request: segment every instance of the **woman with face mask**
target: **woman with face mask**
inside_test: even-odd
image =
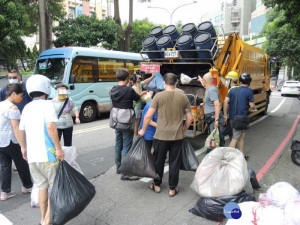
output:
[[[59,117],[56,126],[58,131],[59,139],[60,141],[63,134],[64,142],[64,146],[72,146],[73,121],[71,113],[73,111],[76,117],[75,120],[76,124],[80,124],[79,113],[78,108],[72,100],[72,99],[68,98],[69,91],[68,90],[68,86],[62,83],[56,85],[57,95],[57,97],[53,99],[52,100],[56,112]],[[61,115],[59,115],[61,111],[62,109],[62,111]]]
[[[23,185],[22,188],[22,193],[26,194],[30,192],[33,184],[31,178],[28,164],[23,158],[20,146],[19,146],[18,142],[20,142],[20,133],[19,129],[20,111],[15,104],[21,102],[24,94],[23,87],[19,84],[12,83],[7,85],[6,90],[6,100],[0,102],[0,154],[1,176],[1,191],[0,200],[4,201],[16,195],[16,192],[11,191],[11,174],[12,160],[14,161]]]

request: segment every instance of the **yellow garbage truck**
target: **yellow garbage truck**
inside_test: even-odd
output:
[[[168,72],[175,73],[178,77],[178,88],[184,91],[190,101],[194,120],[192,126],[189,136],[194,137],[205,131],[206,127],[204,120],[204,112],[203,103],[205,90],[201,83],[197,81],[197,76],[201,76],[210,71],[213,76],[214,84],[218,87],[222,105],[228,90],[221,78],[226,76],[230,71],[235,71],[240,75],[243,73],[248,73],[252,75],[252,80],[250,88],[253,90],[255,102],[257,108],[256,112],[249,112],[249,118],[261,114],[265,114],[268,108],[270,92],[270,74],[268,68],[268,56],[260,49],[243,42],[236,32],[227,36],[223,35],[212,37],[213,45],[208,48],[196,46],[192,49],[182,49],[177,43],[173,46],[169,48],[163,48],[151,49],[147,48],[147,43],[143,45],[143,49],[141,53],[144,57],[143,67],[149,65],[158,67],[162,75]],[[190,78],[185,81],[181,77]],[[193,38],[196,41],[197,36]]]

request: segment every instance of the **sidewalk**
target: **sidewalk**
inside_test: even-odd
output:
[[[94,224],[101,225],[121,225],[119,224],[138,225],[159,225],[164,224],[171,225],[175,224],[184,225],[216,225],[217,223],[194,215],[188,212],[195,204],[200,197],[189,187],[194,177],[194,172],[180,171],[179,194],[172,198],[168,197],[168,187],[167,183],[168,177],[168,173],[164,174],[161,193],[155,193],[148,188],[149,184],[141,181],[120,181],[120,175],[116,175],[116,168],[112,167],[104,174],[91,180],[95,186],[97,192],[95,197],[85,210],[79,216],[67,223],[69,225],[90,225]],[[296,188],[300,189],[300,175],[300,167],[293,164],[290,158],[290,144],[288,144],[279,158],[264,177],[260,183],[262,187],[260,191],[255,193],[256,197],[261,192],[265,192],[270,186],[277,182],[282,181],[288,182]],[[40,212],[39,208],[31,208],[28,202],[9,212],[4,214],[15,225],[24,225],[39,224]],[[300,140],[300,125],[299,122],[293,139]],[[198,157],[202,158],[203,154]]]

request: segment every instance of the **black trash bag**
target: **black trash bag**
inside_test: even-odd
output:
[[[199,165],[199,162],[196,155],[195,156],[195,152],[192,146],[187,139],[188,138],[184,138],[182,142],[182,149],[181,156],[182,158],[180,168],[181,170],[192,171],[196,171]]]
[[[230,196],[226,196],[217,198],[201,197],[193,208],[188,211],[192,213],[195,215],[200,216],[207,219],[219,222],[223,220],[225,217],[223,213],[223,209],[225,205],[229,202],[233,202],[238,203],[249,201],[256,201],[255,197],[253,195],[247,194],[243,191],[237,195]]]
[[[294,140],[292,142],[291,148],[292,152],[291,154],[291,158],[293,162],[294,163],[299,166],[300,166],[300,141]]]
[[[145,141],[144,137],[138,135],[136,139],[135,139],[131,148],[124,159],[122,160],[121,165],[118,169],[118,172],[128,175],[136,176],[141,177],[147,177],[154,178],[158,179],[159,177],[155,169],[154,160],[152,155]]]
[[[257,180],[255,171],[252,169],[248,169],[249,174],[250,178],[251,185],[253,189],[259,189],[260,187],[259,182]]]
[[[89,182],[84,176],[72,167],[65,161],[59,163],[58,170],[54,181],[50,197],[50,220],[52,225],[61,225],[66,223],[81,213],[90,202],[95,195],[96,191],[94,185]]]

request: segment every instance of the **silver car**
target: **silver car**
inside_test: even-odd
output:
[[[298,95],[299,97],[300,93],[300,82],[298,81],[285,81],[281,89],[281,96],[290,95]]]

